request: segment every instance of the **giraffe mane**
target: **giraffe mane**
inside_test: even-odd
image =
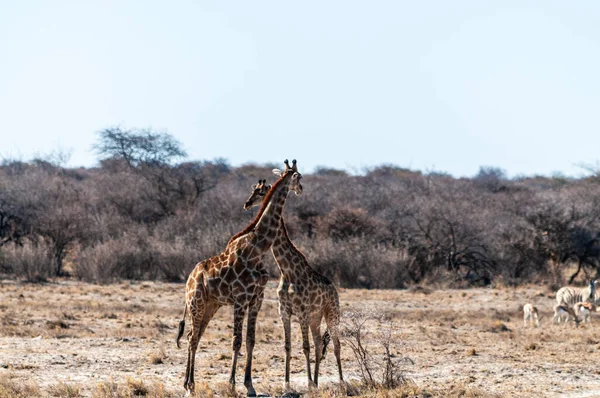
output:
[[[273,195],[276,189],[283,181],[289,175],[294,174],[290,171],[286,172],[273,184],[271,188],[265,196],[262,202],[262,205],[253,221],[241,231],[234,235],[228,242],[229,244],[238,238],[252,231],[256,226],[258,222],[262,216],[270,202]]]

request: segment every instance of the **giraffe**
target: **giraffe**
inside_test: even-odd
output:
[[[229,383],[233,392],[235,388],[235,373],[238,356],[242,341],[242,331],[244,316],[248,312],[246,343],[247,352],[244,383],[247,390],[247,396],[257,396],[252,384],[252,355],[255,342],[255,333],[257,316],[262,304],[265,286],[268,280],[268,274],[263,265],[262,258],[264,254],[271,246],[276,236],[277,229],[288,193],[293,190],[298,196],[302,192],[301,175],[297,170],[296,159],[292,163],[292,168],[285,159],[286,170],[280,172],[280,177],[266,195],[263,205],[254,219],[249,225],[230,239],[225,249],[218,255],[198,263],[188,277],[186,288],[186,302],[176,341],[178,347],[184,331],[186,314],[188,309],[191,327],[188,333],[188,355],[184,385],[189,395],[195,392],[194,372],[195,354],[201,337],[213,316],[221,306],[230,305],[234,306],[233,351]]]
[[[312,269],[303,253],[297,248],[289,238],[283,217],[279,221],[279,228],[271,249],[281,274],[279,286],[277,291],[279,300],[279,312],[284,328],[286,358],[285,373],[285,389],[290,390],[289,382],[291,347],[291,316],[296,315],[300,321],[303,343],[303,350],[305,354],[309,388],[317,386],[320,362],[325,353],[328,341],[332,338],[338,369],[340,383],[343,379],[340,354],[339,327],[340,309],[338,294],[334,285],[329,279]],[[271,186],[266,185],[266,180],[259,180],[259,183],[252,187],[252,193],[244,205],[244,209],[248,210],[264,201]],[[311,377],[310,362],[310,346],[308,332],[310,326],[315,347],[315,360],[314,381]],[[320,324],[324,316],[328,328],[322,340],[320,333]]]

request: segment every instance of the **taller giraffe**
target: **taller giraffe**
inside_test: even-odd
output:
[[[255,340],[255,332],[257,316],[262,304],[265,286],[268,280],[268,274],[263,266],[262,257],[273,243],[287,196],[290,191],[294,191],[298,196],[302,191],[301,178],[294,159],[291,167],[286,159],[286,170],[280,173],[280,177],[267,194],[260,210],[254,220],[243,230],[232,237],[221,254],[198,263],[188,278],[186,286],[186,302],[183,319],[180,323],[177,339],[177,347],[184,330],[186,313],[189,309],[191,327],[188,336],[188,356],[184,386],[188,393],[195,393],[194,370],[195,354],[201,337],[210,321],[218,309],[224,305],[234,305],[233,350],[230,378],[231,389],[235,389],[235,373],[238,356],[242,341],[242,331],[244,315],[248,310],[246,345],[247,353],[244,382],[247,389],[247,396],[257,396],[252,384],[252,357]]]
[[[339,324],[340,313],[338,293],[332,282],[326,277],[311,268],[306,258],[290,239],[282,215],[280,219],[277,234],[271,249],[280,271],[280,283],[277,291],[279,300],[279,311],[284,328],[286,358],[285,373],[285,389],[290,390],[289,382],[291,347],[291,315],[297,316],[300,323],[303,342],[303,350],[305,354],[309,388],[313,386],[310,367],[310,346],[308,332],[310,326],[315,347],[315,358],[314,385],[318,385],[319,365],[330,335],[333,341],[340,382],[343,382],[343,378],[340,355]],[[246,210],[264,202],[271,187],[265,184],[267,180],[259,180],[258,184],[252,187],[253,191],[244,205]],[[321,318],[325,318],[329,334],[325,333],[323,348],[320,332]]]

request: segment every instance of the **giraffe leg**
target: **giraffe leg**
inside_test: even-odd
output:
[[[284,388],[286,392],[290,390],[290,370],[291,348],[291,318],[289,314],[283,309],[280,303],[280,315],[282,322],[284,330],[285,350],[285,375]]]
[[[235,304],[234,307],[234,314],[233,341],[232,346],[233,352],[231,369],[229,382],[232,391],[235,391],[235,377],[237,361],[239,353],[242,343],[242,334],[243,322],[246,309],[243,305]]]
[[[309,330],[309,323],[307,317],[302,317],[300,323],[302,335],[303,343],[303,350],[306,360],[306,366],[308,378],[308,388],[310,389],[314,387],[314,383],[312,379],[311,373],[310,362],[310,353]]]
[[[314,377],[313,379],[315,386],[318,386],[318,379],[320,363],[322,355],[322,338],[320,332],[321,316],[311,318],[310,324],[310,328],[312,333],[313,342],[315,347],[315,362]]]
[[[202,319],[198,322],[194,322],[195,326],[195,330],[197,333],[197,339],[191,359],[189,375],[186,374],[186,378],[189,388],[185,388],[189,391],[187,392],[193,394],[195,390],[194,370],[195,368],[195,354],[198,344],[208,325],[210,321],[213,317],[216,312],[220,307],[214,304],[211,304],[206,307]],[[188,356],[188,362],[190,362],[190,356]]]
[[[200,309],[197,305],[193,306],[190,306],[190,316],[191,320],[190,325],[190,330],[188,334],[188,355],[186,369],[186,374],[184,382],[184,387],[188,394],[194,394],[195,390],[194,375],[194,370],[195,356],[200,338],[201,321],[204,315],[204,306],[203,302]]]
[[[193,315],[191,329],[188,335],[189,346],[188,353],[188,362],[186,368],[186,377],[184,383],[184,388],[187,390],[188,394],[193,394],[195,390],[194,370],[195,368],[195,355],[199,342],[207,327],[210,321],[220,306],[213,304],[209,304],[201,314],[197,312]]]
[[[334,347],[334,352],[336,359],[339,374],[339,378],[340,382],[343,382],[343,377],[341,359],[341,354],[339,334],[339,320],[337,316],[338,315],[326,317],[327,328],[328,328]]]
[[[247,389],[247,397],[256,397],[256,393],[252,383],[252,369],[253,351],[255,343],[255,336],[257,317],[261,307],[263,299],[263,293],[254,297],[249,306],[246,341],[247,354],[245,371],[244,384]]]

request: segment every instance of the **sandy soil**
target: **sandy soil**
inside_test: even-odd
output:
[[[340,290],[343,311],[366,309],[392,319],[400,330],[394,348],[396,355],[409,357],[415,364],[405,366],[405,372],[422,391],[440,392],[458,385],[468,389],[472,395],[584,397],[600,396],[600,337],[593,324],[584,324],[578,328],[551,325],[553,298],[544,288],[514,288],[430,291],[420,289],[392,291]],[[41,285],[3,281],[0,285],[0,378],[37,384],[42,395],[61,395],[56,385],[63,383],[76,385],[81,396],[91,396],[101,383],[140,380],[149,385],[160,386],[168,395],[183,396],[182,386],[187,350],[175,347],[176,327],[182,315],[184,285],[143,282],[100,286],[67,281]],[[275,283],[270,283],[259,319],[257,344],[255,348],[254,385],[259,393],[273,393],[282,384],[284,371],[282,335],[276,304]],[[196,378],[214,386],[227,380],[231,357],[231,308],[222,308],[210,324],[197,356]],[[293,384],[300,391],[307,390],[299,328],[293,324],[293,351],[292,370]],[[542,313],[542,328],[523,328],[521,307],[527,301],[534,302]],[[331,350],[322,365],[321,386],[335,383],[337,371]],[[344,344],[342,355],[346,379],[358,379],[358,369],[348,346]],[[244,395],[243,368],[245,358],[241,358],[237,374],[237,392]]]

